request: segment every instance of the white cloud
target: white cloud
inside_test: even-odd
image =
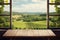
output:
[[[12,11],[17,12],[46,12],[47,10],[47,1],[41,0],[43,1],[40,0],[32,0],[35,2],[39,2],[40,1],[40,3],[36,3],[24,4],[20,5],[19,3],[17,6],[14,4],[13,3]],[[51,12],[55,11],[54,6],[50,6],[50,12]],[[9,9],[6,5],[4,9],[5,11],[9,11]],[[16,0],[17,2],[19,1],[17,0]],[[23,0],[25,1],[27,1],[27,0]],[[22,1],[24,1],[22,0],[20,0]],[[15,6],[14,7],[14,5],[15,5]]]
[[[46,12],[47,8],[47,4],[45,0],[45,3],[44,1],[42,2],[40,1],[42,3],[37,3],[25,4],[20,5],[16,6],[15,5],[15,9],[13,6],[13,11],[22,12]],[[38,2],[40,2],[36,0],[34,0]]]
[[[32,2],[40,2],[42,0],[32,0]]]
[[[9,11],[10,10],[10,6],[9,5],[5,5],[4,7],[4,11]]]
[[[13,8],[13,12],[15,9],[15,11],[22,12],[43,12],[41,11],[46,12],[47,8],[46,10],[47,6],[44,6],[47,4],[25,4],[27,5],[22,5],[22,7],[17,7]]]
[[[13,3],[24,2],[28,2],[28,0],[12,0]]]
[[[40,3],[44,2],[45,3],[48,1],[46,0],[32,0],[32,2]]]
[[[15,7],[15,8],[13,8],[13,12],[14,10],[19,12],[46,12],[47,9],[47,1],[42,1],[42,0],[32,0],[32,2],[35,2],[35,3],[31,3],[31,4],[22,4],[22,5],[20,5],[20,6],[18,5],[19,7]],[[37,2],[37,3],[36,2]],[[17,9],[17,10],[16,9]]]
[[[50,11],[48,12],[56,12],[54,5],[50,5],[49,8]]]

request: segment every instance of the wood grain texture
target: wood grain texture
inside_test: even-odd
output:
[[[53,32],[52,30],[7,30],[7,32],[2,36],[7,37],[18,37],[25,36],[29,36],[27,37],[32,36],[33,37],[34,36],[41,37],[45,36],[46,37],[52,36],[56,36]]]

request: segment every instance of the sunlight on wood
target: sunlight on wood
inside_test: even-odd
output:
[[[41,37],[52,37],[57,36],[52,32],[54,31],[50,30],[46,29],[48,30],[9,30],[2,36],[9,37],[18,37],[25,36],[29,37],[27,36],[32,37],[30,36],[34,37],[32,36]]]

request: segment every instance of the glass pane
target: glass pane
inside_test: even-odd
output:
[[[4,0],[4,3],[10,3],[10,0]]]
[[[49,0],[49,3],[55,3],[56,0]]]
[[[12,15],[13,21],[12,19],[13,23],[12,21],[13,25],[13,29],[34,29],[47,28],[46,23],[46,19],[47,5],[47,0],[42,1],[44,0],[12,0],[13,2],[12,1],[13,5],[12,3],[13,7],[12,5],[13,17]]]
[[[49,3],[60,3],[60,0],[49,0]]]
[[[56,6],[59,8],[60,8],[60,5]]]
[[[60,0],[55,0],[56,3],[60,3]]]
[[[0,28],[9,28],[10,26],[10,17],[8,16],[0,16]]]
[[[4,0],[0,0],[0,3],[4,3]]]
[[[60,5],[49,5],[49,15],[60,15]]]
[[[5,15],[3,14],[7,15],[5,14],[10,15],[10,6],[8,5],[0,5],[0,15],[2,14]]]
[[[0,0],[0,3],[10,3],[10,0]]]
[[[60,16],[49,16],[50,20],[49,18],[49,27],[52,28],[60,28]]]

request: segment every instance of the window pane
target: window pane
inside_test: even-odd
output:
[[[10,17],[8,16],[0,16],[0,28],[9,28],[10,26]]]
[[[13,29],[17,29],[15,28],[20,29],[36,29],[43,28],[47,28],[46,23],[46,19],[47,5],[47,0],[12,0],[13,2],[12,1],[13,5],[12,3],[13,7],[12,5],[13,17],[12,15],[13,21],[12,19],[13,23],[12,21],[13,25]]]
[[[0,0],[0,3],[3,3],[4,1],[5,0]]]
[[[55,0],[49,0],[49,3],[55,3]]]
[[[55,0],[56,3],[60,3],[60,0]]]
[[[60,0],[49,0],[49,3],[60,3]]]
[[[8,5],[0,5],[0,15],[3,15],[1,14],[6,15],[10,15],[10,6]]]
[[[10,0],[0,0],[0,3],[10,3]]]
[[[49,15],[60,15],[60,5],[49,5]]]
[[[49,18],[49,27],[52,28],[60,28],[60,16],[49,16],[50,20]]]
[[[55,5],[49,5],[49,15],[55,15],[56,14]]]
[[[4,0],[4,3],[10,3],[10,0]]]
[[[56,6],[59,8],[60,8],[60,5]]]

